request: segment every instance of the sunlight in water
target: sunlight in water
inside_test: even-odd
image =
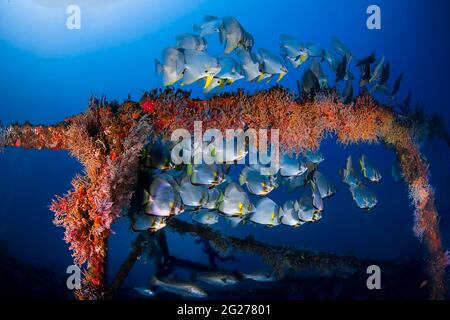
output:
[[[19,47],[43,55],[64,55],[90,51],[129,41],[153,33],[183,15],[189,12],[204,0],[195,0],[187,2],[181,0],[151,1],[137,0],[102,0],[98,1],[76,0],[29,0],[25,1],[4,0],[0,2],[0,39]],[[66,25],[67,20],[71,14],[66,12],[69,5],[78,5],[80,9],[81,28],[77,30],[69,30]]]

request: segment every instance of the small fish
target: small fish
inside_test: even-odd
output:
[[[304,195],[302,196],[301,196],[297,202],[298,206],[298,216],[301,221],[306,222],[313,222],[315,217],[315,210],[313,205],[313,201],[311,197]]]
[[[139,232],[142,231],[150,231],[155,232],[165,227],[166,227],[166,217],[160,216],[156,216],[145,214],[144,212],[140,212],[138,213],[133,215],[133,223],[132,227],[133,231]]]
[[[307,171],[307,166],[300,159],[295,157],[295,155],[291,157],[287,154],[283,154],[283,155],[280,162],[280,174],[284,177],[291,177],[300,175]]]
[[[233,273],[232,272],[216,271],[212,271],[208,272],[203,272],[198,274],[196,278],[200,281],[207,284],[215,286],[223,287],[237,284],[239,281],[238,277]]]
[[[341,41],[336,37],[332,37],[331,41],[332,45],[336,52],[340,54],[341,56],[346,57],[346,62],[349,63],[351,62],[352,56],[351,51],[344,45],[342,41]]]
[[[365,156],[364,153],[360,159],[361,172],[362,172],[364,177],[372,182],[378,182],[380,181],[382,177],[378,170],[375,168],[373,166],[369,161],[366,155]]]
[[[194,32],[200,35],[200,37],[204,37],[219,32],[221,27],[222,27],[222,19],[214,16],[208,15],[206,15],[203,20],[203,22],[199,25],[194,24],[193,29]]]
[[[251,280],[257,282],[272,282],[278,280],[274,276],[262,273],[242,273],[242,278],[247,280]]]
[[[311,181],[312,197],[313,206],[315,209],[315,213],[322,211],[323,211],[324,207],[322,197],[319,191],[319,189],[315,181]],[[315,216],[314,219],[315,220],[316,220]]]
[[[155,293],[151,290],[147,288],[139,287],[135,287],[134,290],[138,292],[140,294],[144,296],[150,297],[154,297],[155,295]]]
[[[403,76],[403,74],[400,74],[396,81],[395,81],[391,94],[391,96],[395,96],[399,90]]]
[[[222,79],[224,84],[220,86],[222,87],[226,84],[231,84],[238,80],[245,78],[241,71],[241,67],[237,61],[230,56],[225,54],[221,54],[216,56],[219,63],[221,69],[220,72],[215,75],[215,78]]]
[[[318,190],[321,197],[322,198],[330,197],[331,196],[337,192],[336,187],[327,180],[324,175],[317,170],[314,173],[313,178]]]
[[[360,184],[361,182],[358,176],[353,167],[352,159],[351,155],[349,155],[346,162],[346,167],[342,169],[341,170],[341,175],[343,183],[344,183],[350,186],[355,186]]]
[[[170,155],[170,151],[167,145],[158,141],[153,143],[147,144],[143,152],[144,164],[147,168],[162,170],[168,170],[172,167]]]
[[[344,104],[348,104],[352,102],[353,98],[353,81],[352,77],[348,77],[345,89],[344,90],[342,98],[343,98],[343,102]]]
[[[223,196],[221,191],[220,190],[216,188],[211,188],[213,189],[207,189],[206,194],[204,198],[204,202],[202,204],[202,208],[211,209],[216,209],[218,205],[219,201],[222,197]]]
[[[195,185],[217,186],[222,183],[225,179],[225,175],[223,169],[222,171],[222,166],[214,164],[209,165],[207,164],[201,164],[197,165],[192,165],[191,183]]]
[[[344,79],[347,74],[347,56],[344,56],[338,67],[336,71],[336,78],[335,82],[338,82]]]
[[[386,86],[387,84],[387,82],[390,76],[390,62],[388,62],[384,67],[381,75],[380,84],[382,86]]]
[[[223,24],[219,31],[219,35],[221,40],[221,43],[225,42],[225,46],[224,53],[228,54],[237,48],[242,48],[247,51],[251,51],[254,43],[254,39],[240,24],[237,19],[231,16],[227,16],[223,18]]]
[[[288,192],[291,192],[305,185],[307,176],[308,176],[308,171],[305,171],[304,173],[297,176],[288,177],[284,177],[283,182],[283,183],[286,187]]]
[[[356,66],[361,67],[366,66],[364,65],[369,65],[369,66],[375,62],[376,60],[376,58],[375,53],[370,54],[372,55],[367,56],[367,57],[357,61],[357,62]]]
[[[257,57],[252,53],[248,52],[241,48],[237,48],[236,52],[239,60],[241,64],[241,65],[245,78],[246,81],[252,81],[259,78],[262,74],[260,70],[260,66]]]
[[[300,220],[298,215],[299,207],[297,201],[293,200],[287,200],[283,205],[280,210],[281,223],[285,225],[296,227],[300,226],[300,225],[304,224],[304,222]]]
[[[143,205],[145,205],[145,213],[151,215],[163,217],[180,214],[183,208],[180,195],[178,191],[178,186],[175,180],[172,176],[165,174],[161,174],[152,178],[152,181],[150,185],[149,191],[145,190],[144,191]]]
[[[255,195],[262,196],[266,195],[275,189],[278,185],[276,182],[276,176],[262,175],[260,170],[255,169],[247,166],[242,169],[239,177],[239,181],[240,185],[246,185],[249,192]]]
[[[268,50],[260,47],[257,57],[259,61],[260,70],[265,74],[269,74],[269,80],[274,75],[279,75],[277,81],[278,82],[286,75],[288,71],[286,66],[282,60],[277,56]]]
[[[189,298],[203,298],[207,297],[207,293],[203,290],[193,284],[188,283],[174,282],[167,282],[159,280],[154,276],[151,281],[153,286],[159,287],[165,291],[169,292]]]
[[[281,55],[291,63],[294,68],[298,68],[302,64],[308,59],[308,54],[306,49],[303,44],[302,44],[296,39],[287,35],[283,34],[279,36],[279,40]]]
[[[192,184],[190,176],[184,176],[180,182],[179,190],[179,194],[181,197],[183,204],[186,206],[198,208],[200,207],[204,201],[206,192],[206,187],[202,185],[196,185]]]
[[[326,50],[323,50],[323,57],[328,63],[330,67],[333,72],[336,72],[340,62],[338,58],[335,54],[330,51]]]
[[[185,64],[184,55],[182,51],[175,48],[167,48],[163,50],[163,61],[162,63],[156,59],[155,60],[156,75],[162,75],[163,83],[164,86],[169,86],[174,84],[178,81],[182,79],[185,68]]]
[[[184,33],[176,37],[176,47],[179,49],[184,49],[201,51],[203,52],[207,50],[207,44],[206,39],[200,36],[193,34],[188,33]]]
[[[366,209],[364,210],[369,210],[376,206],[376,205],[378,201],[375,195],[371,189],[370,189],[362,183],[358,185],[354,185],[350,186],[350,191],[354,200],[359,208]]]
[[[219,214],[218,212],[214,210],[205,209],[201,209],[192,214],[192,220],[203,225],[212,225],[217,223],[219,219]]]
[[[428,282],[429,281],[425,280],[421,282],[419,286],[420,290],[421,289],[427,286]]]
[[[358,60],[357,65],[359,68],[361,72],[361,78],[359,83],[359,87],[363,87],[367,84],[368,84],[372,76],[371,69],[371,65],[376,61],[376,57],[374,53],[364,59]]]
[[[185,68],[182,85],[186,85],[191,84],[201,79],[206,79],[205,81],[204,88],[207,88],[210,84],[215,75],[219,73],[221,69],[217,59],[204,52],[193,50],[184,50],[185,64]]]
[[[319,62],[317,58],[313,58],[310,66],[310,70],[314,73],[316,77],[319,81],[321,87],[326,87],[327,83],[327,79],[326,75],[323,71]]]
[[[302,91],[313,96],[320,90],[320,84],[319,80],[314,73],[314,71],[313,73],[309,67],[304,73],[302,79]]]
[[[371,83],[375,82],[378,83],[381,79],[384,68],[385,57],[383,56],[382,58],[376,66],[375,67],[372,76],[369,81]]]
[[[235,183],[229,183],[224,192],[223,197],[219,202],[218,210],[223,213],[230,216],[243,216],[254,210],[253,206],[247,194],[240,186]]]
[[[279,217],[279,213],[280,209],[278,205],[272,200],[266,197],[261,199],[260,199],[255,208],[255,212],[250,215],[249,220],[255,223],[262,224],[271,227],[276,226],[280,224]]]
[[[307,160],[313,163],[318,164],[319,164],[324,161],[324,158],[322,154],[319,149],[315,149],[317,150],[310,150],[306,151],[304,155]]]

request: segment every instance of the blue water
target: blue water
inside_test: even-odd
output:
[[[254,37],[257,47],[264,47],[277,52],[279,34],[287,33],[301,40],[330,48],[329,39],[337,35],[353,52],[354,56],[362,58],[375,51],[380,57],[383,53],[391,64],[392,77],[405,73],[399,96],[405,96],[410,89],[413,93],[413,102],[425,102],[428,113],[437,112],[450,124],[448,88],[450,22],[447,18],[450,7],[449,1],[392,0],[362,1],[347,0],[275,1],[193,1],[167,0],[162,5],[155,1],[99,1],[97,5],[75,0],[69,3],[80,4],[82,15],[81,30],[68,30],[65,25],[67,5],[47,6],[53,1],[14,1],[0,0],[0,119],[4,126],[15,121],[50,124],[85,110],[88,99],[92,94],[122,101],[129,93],[136,101],[144,91],[162,86],[154,71],[154,58],[160,58],[161,50],[172,43],[177,34],[187,32],[207,14],[219,16],[234,15]],[[320,170],[339,187],[338,195],[325,202],[326,210],[320,222],[299,229],[251,227],[223,228],[228,234],[239,235],[255,234],[256,238],[267,242],[341,253],[353,250],[361,257],[400,259],[420,256],[422,248],[412,233],[413,219],[405,185],[394,183],[389,174],[394,155],[382,145],[337,146],[331,138],[323,142],[322,151],[326,159]],[[71,178],[82,171],[80,164],[65,152],[16,150],[8,148],[0,157],[0,238],[5,240],[16,257],[35,265],[49,267],[61,274],[72,261],[67,246],[62,240],[63,230],[54,226],[48,206],[55,195],[63,195],[70,187]],[[339,178],[337,169],[344,164],[348,154],[358,157],[364,152],[380,169],[384,177],[381,183],[373,187],[379,199],[379,205],[368,214],[357,208]],[[441,216],[440,223],[444,247],[450,247],[450,227],[448,187],[449,149],[441,140],[423,147],[431,165],[431,179],[436,191],[436,203]],[[129,234],[125,222],[112,226],[117,233],[111,237],[110,271],[114,272],[127,253],[133,234]],[[198,261],[207,261],[199,246],[188,244],[177,236],[170,236],[171,251]],[[371,4],[378,4],[382,11],[382,30],[366,29],[366,7]],[[137,284],[146,280],[147,267],[141,264],[128,280],[128,284]],[[280,84],[296,90],[295,82],[302,73],[292,69]],[[230,86],[228,91],[243,87],[250,91],[267,87],[264,83],[256,85],[240,81]],[[208,39],[213,49],[221,50],[214,35]],[[257,267],[256,261],[248,261],[241,268]],[[201,95],[200,87],[193,85],[193,94]],[[275,200],[280,201],[285,197],[280,193]]]

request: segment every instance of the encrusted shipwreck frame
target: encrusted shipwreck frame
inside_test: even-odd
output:
[[[105,102],[92,99],[87,111],[50,126],[23,124],[14,124],[1,132],[0,142],[5,146],[32,149],[66,149],[84,165],[85,175],[73,178],[73,188],[65,196],[56,198],[51,205],[51,210],[55,212],[54,224],[65,227],[65,241],[69,243],[76,265],[86,265],[82,289],[77,292],[77,297],[81,299],[99,298],[106,296],[105,268],[111,224],[127,210],[137,183],[141,150],[150,139],[157,138],[168,140],[174,129],[183,128],[193,131],[194,121],[203,121],[203,129],[274,128],[280,129],[280,146],[283,152],[297,152],[318,148],[322,139],[328,134],[334,134],[340,143],[383,142],[395,151],[414,206],[414,232],[419,239],[424,242],[428,251],[428,267],[431,299],[442,299],[445,294],[445,275],[446,257],[441,244],[433,190],[429,182],[428,166],[415,143],[410,129],[400,121],[393,110],[378,103],[371,96],[364,94],[357,97],[353,103],[345,105],[333,92],[325,92],[312,99],[296,100],[293,94],[282,88],[276,87],[271,89],[250,94],[239,91],[214,97],[209,100],[192,99],[187,92],[169,90],[146,93],[139,102],[126,101],[122,104]]]

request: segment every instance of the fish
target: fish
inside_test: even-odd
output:
[[[210,83],[209,86],[203,89],[203,92],[206,94],[217,88],[221,89],[222,88],[226,85],[229,84],[227,80],[222,78],[217,77],[213,77],[213,78]]]
[[[346,62],[349,63],[350,63],[352,58],[352,54],[350,50],[344,45],[342,41],[341,41],[336,37],[332,37],[331,42],[333,47],[335,51],[341,55],[341,56],[346,57]]]
[[[296,39],[288,35],[282,34],[279,37],[279,42],[281,54],[284,58],[290,62],[294,68],[298,68],[302,64],[308,59],[308,54],[306,49],[303,44]]]
[[[155,65],[156,73],[158,76],[162,75],[163,85],[165,86],[169,86],[174,84],[183,78],[185,67],[185,62],[184,55],[182,51],[175,48],[170,47],[163,50],[163,60],[162,64],[159,60],[155,59]]]
[[[347,65],[348,61],[347,60],[347,56],[344,56],[341,62],[340,62],[336,71],[336,78],[335,82],[338,82],[344,79],[347,74]]]
[[[303,45],[308,55],[308,57],[315,57],[320,58],[322,59],[324,55],[324,50],[321,48],[313,44],[308,43]]]
[[[381,59],[375,67],[371,77],[369,81],[371,83],[375,82],[378,83],[381,79],[384,68],[385,57],[383,55]]]
[[[376,206],[376,205],[378,201],[375,195],[371,189],[370,189],[362,183],[359,184],[350,186],[350,191],[354,200],[359,208],[366,209],[364,210],[369,210]]]
[[[309,150],[305,152],[304,157],[309,161],[316,164],[319,164],[324,161],[324,158],[322,154],[319,149],[315,149],[317,150]]]
[[[392,97],[396,95],[400,88],[401,82],[403,77],[403,73],[399,75],[394,84],[391,94]]]
[[[383,69],[381,76],[380,83],[381,86],[386,86],[387,84],[387,82],[390,76],[390,62],[387,62]]]
[[[320,86],[322,87],[326,87],[327,83],[327,79],[326,75],[323,71],[319,62],[317,58],[313,58],[310,66],[310,70],[314,73],[316,77],[319,81]]]
[[[287,74],[288,70],[284,62],[277,56],[273,53],[266,49],[260,47],[259,51],[259,55],[256,56],[259,62],[260,69],[263,74],[269,74],[269,81],[271,77],[278,74],[277,82],[281,81],[282,78]],[[258,81],[262,80],[262,76],[260,74],[260,78]]]
[[[392,164],[391,169],[391,174],[395,182],[398,183],[402,181],[403,180],[400,167],[397,161],[396,161]]]
[[[344,183],[350,186],[355,186],[360,184],[361,182],[356,172],[353,167],[352,159],[351,155],[348,155],[346,163],[346,167],[341,169],[341,175],[343,183]]]
[[[220,72],[215,75],[213,80],[209,86],[205,90],[208,92],[212,90],[213,88],[217,87],[221,88],[226,85],[232,84],[237,80],[243,79],[244,77],[239,63],[229,55],[221,54],[216,56],[221,69]]]
[[[217,223],[219,219],[219,213],[215,210],[204,209],[200,209],[193,213],[192,214],[192,220],[203,225],[212,225]]]
[[[145,214],[144,212],[140,212],[138,213],[133,215],[133,223],[132,227],[133,231],[137,232],[144,231],[150,231],[155,232],[165,227],[166,227],[166,217],[160,216],[156,216]]]
[[[161,174],[153,177],[148,192],[144,189],[143,205],[145,205],[145,213],[150,215],[166,217],[167,216],[176,215],[182,212],[183,207],[179,191],[178,190],[178,186],[175,180],[172,176],[165,174]]]
[[[198,25],[194,23],[193,30],[195,33],[199,34],[200,37],[204,37],[215,33],[218,33],[222,27],[223,24],[222,19],[214,16],[208,15],[206,15],[203,20],[201,24]]]
[[[304,222],[300,220],[298,215],[299,207],[297,201],[293,200],[287,200],[283,205],[280,210],[281,223],[285,225],[296,227],[300,226],[300,225],[304,224]]]
[[[225,181],[225,174],[223,170],[222,166],[214,164],[209,165],[207,164],[192,165],[188,164],[188,169],[190,165],[193,168],[188,170],[192,171],[191,173],[191,183],[195,185],[217,186]]]
[[[216,188],[211,188],[206,190],[206,196],[205,194],[204,200],[202,204],[202,208],[212,209],[216,209],[219,201],[223,195],[222,196],[222,191]]]
[[[298,210],[298,216],[301,221],[306,222],[313,222],[315,217],[315,210],[313,205],[313,201],[311,197],[304,195],[303,195],[297,200]]]
[[[366,155],[363,154],[361,158],[360,157],[360,161],[361,173],[362,171],[364,177],[372,182],[378,182],[380,181],[382,177],[379,171],[375,168],[373,166],[369,161]]]
[[[309,94],[313,96],[320,90],[320,84],[319,80],[314,73],[314,71],[313,73],[309,67],[304,73],[302,77],[302,91],[307,94]]]
[[[197,274],[196,278],[197,280],[210,285],[222,287],[233,285],[239,283],[239,279],[235,274],[231,272],[219,271],[211,271],[207,272],[202,272],[198,274]]]
[[[204,88],[207,88],[210,84],[215,75],[220,72],[221,69],[217,59],[204,52],[193,50],[189,50],[184,50],[185,64],[185,69],[182,82],[182,85],[188,85],[193,83],[201,79],[205,79]]]
[[[295,154],[294,156],[290,156],[287,154],[283,154],[281,158],[280,165],[280,172],[281,176],[285,177],[289,177],[296,176],[300,175],[307,171],[307,167],[305,163],[303,163],[300,159],[295,157]]]
[[[153,276],[150,283],[154,286],[159,287],[165,291],[169,292],[189,298],[203,298],[207,297],[207,293],[205,291],[191,283],[175,282],[170,282],[162,281]]]
[[[186,206],[198,208],[200,207],[204,201],[206,192],[206,187],[202,185],[195,185],[191,183],[191,178],[187,175],[181,179],[179,186],[179,193],[183,203]]]
[[[224,216],[225,219],[231,226],[233,228],[237,227],[243,220],[243,217],[233,216]]]
[[[144,296],[150,297],[154,297],[155,295],[155,293],[151,290],[147,288],[141,287],[134,287],[134,290],[138,292],[140,294]]]
[[[236,53],[240,62],[242,70],[244,74],[245,80],[249,82],[259,78],[263,73],[260,70],[260,66],[257,58],[255,54],[248,52],[241,48],[236,49]]]
[[[274,201],[266,197],[264,197],[258,201],[255,207],[255,211],[249,216],[249,220],[255,223],[262,224],[271,227],[276,226],[280,224],[279,217],[280,208]]]
[[[219,35],[221,40],[221,43],[225,42],[225,46],[224,53],[228,54],[237,48],[242,48],[247,51],[251,51],[254,44],[254,40],[252,36],[243,28],[236,18],[229,16],[225,16],[223,19],[223,24],[219,31]]]
[[[251,280],[257,282],[272,282],[278,280],[274,276],[262,273],[242,273],[242,278],[246,280]]]
[[[307,176],[308,175],[308,171],[303,172],[305,173],[296,176],[286,177],[284,177],[283,182],[283,183],[286,187],[288,192],[291,192],[305,185]]]
[[[328,50],[323,50],[323,59],[327,61],[330,67],[333,72],[336,72],[340,62],[338,58],[335,54]]]
[[[249,192],[255,195],[262,196],[266,195],[275,189],[278,185],[276,181],[276,176],[264,175],[261,174],[260,170],[255,169],[248,166],[245,166],[242,170],[239,176],[239,182],[241,186],[245,184]]]
[[[370,54],[372,55],[367,56],[367,57],[357,61],[356,67],[362,67],[366,65],[370,65],[369,66],[375,62],[376,61],[376,57],[375,53]]]
[[[254,210],[253,206],[246,192],[237,184],[233,182],[233,183],[228,184],[224,191],[222,199],[219,200],[218,210],[226,215],[233,216],[243,216]]]
[[[322,198],[326,198],[331,196],[335,194],[337,191],[336,187],[328,181],[322,173],[317,170],[315,170],[313,177],[315,184],[316,185],[318,190],[321,197]]]
[[[201,51],[203,52],[207,50],[207,42],[205,38],[204,37],[189,33],[185,33],[176,37],[176,47],[179,49],[185,49],[192,50]]]
[[[342,95],[343,102],[344,104],[348,104],[352,102],[353,98],[353,79],[352,77],[348,77],[346,84],[346,86],[343,92],[343,97]]]
[[[146,145],[143,151],[144,165],[148,168],[153,169],[164,170],[162,171],[168,170],[172,168],[171,158],[170,155],[170,151],[167,145],[157,141],[158,142],[151,143]]]
[[[374,53],[364,59],[358,60],[357,64],[356,64],[359,68],[361,72],[361,78],[359,83],[359,87],[363,87],[367,84],[368,84],[372,76],[371,69],[371,64],[373,64],[376,60],[375,54]]]
[[[322,211],[324,207],[322,197],[319,191],[319,189],[315,181],[311,181],[312,197],[312,201],[314,209],[315,207],[314,213],[316,213]],[[316,220],[316,217],[314,217],[314,220]]]
[[[247,156],[248,152],[245,143],[245,131],[234,132],[236,133],[232,136],[224,140],[214,140],[212,143],[213,150],[216,163],[232,164],[243,159]],[[242,144],[237,142],[242,141]],[[233,148],[230,147],[233,146]]]

